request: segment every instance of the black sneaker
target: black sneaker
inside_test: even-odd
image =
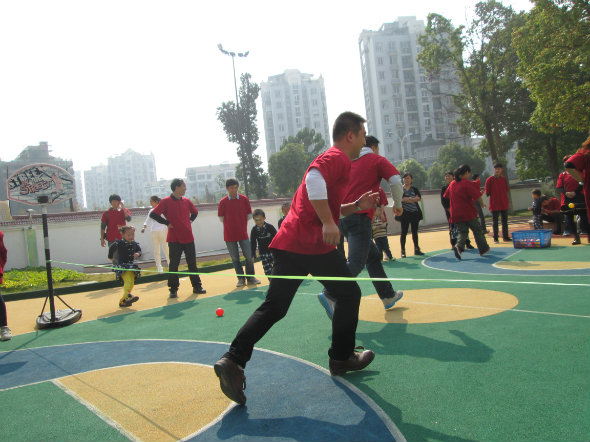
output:
[[[512,241],[512,239],[509,235],[508,237],[503,237],[503,241],[510,242],[508,241]]]
[[[223,357],[215,363],[214,370],[220,381],[220,386],[223,393],[230,399],[240,405],[244,405],[246,402],[246,397],[244,393],[246,386],[246,379],[243,370],[233,361],[227,357]]]
[[[420,249],[416,249],[418,250],[415,250],[414,254],[417,256],[423,256],[424,254]]]
[[[177,290],[173,290],[171,289],[169,294],[169,298],[176,298],[178,297],[177,292]]]
[[[472,249],[476,248],[470,243],[467,243],[466,246],[467,249]]]
[[[459,260],[463,259],[461,257],[462,250],[457,246],[456,245],[453,249],[455,256],[458,260]]]
[[[483,256],[490,251],[490,247],[488,245],[488,247],[479,252],[480,256]]]
[[[329,361],[329,366],[330,374],[334,376],[343,374],[349,371],[356,371],[361,370],[370,364],[373,360],[375,356],[374,352],[370,350],[366,350],[362,347],[356,347],[352,355],[347,360],[341,361],[330,358]],[[362,352],[358,350],[364,350]]]
[[[198,286],[200,287],[193,288],[193,294],[206,294],[206,290],[201,287],[203,286]]]

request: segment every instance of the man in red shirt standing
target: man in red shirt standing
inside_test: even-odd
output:
[[[247,230],[247,221],[252,217],[252,212],[249,200],[246,196],[238,193],[239,183],[236,179],[231,178],[226,181],[226,188],[228,195],[220,200],[218,208],[218,216],[224,227],[224,239],[238,278],[237,287],[241,287],[245,285],[246,280],[244,276],[244,270],[241,263],[238,246],[241,248],[245,261],[247,279],[248,284],[260,284],[260,280],[253,276],[255,274],[250,243]]]
[[[184,252],[192,287],[195,294],[202,294],[206,293],[202,286],[200,276],[194,273],[198,272],[196,261],[196,252],[191,223],[198,217],[198,211],[194,204],[189,199],[184,197],[186,190],[186,184],[182,179],[176,178],[171,181],[172,194],[168,197],[162,199],[159,203],[151,212],[149,216],[156,221],[168,226],[167,240],[169,248],[169,255],[170,259],[169,266],[168,285],[170,292],[170,298],[176,298],[179,285],[178,269],[181,257]]]
[[[111,206],[107,211],[103,212],[101,219],[100,238],[101,247],[105,247],[105,239],[109,247],[115,241],[122,238],[120,228],[126,225],[126,221],[130,221],[131,218],[129,210],[125,208],[120,196],[116,194],[112,194],[109,198],[109,202]]]
[[[272,278],[272,276],[317,276],[350,278],[351,274],[344,257],[336,248],[340,238],[338,223],[340,215],[347,215],[374,207],[379,194],[366,193],[350,204],[342,204],[348,185],[351,161],[358,156],[365,142],[364,118],[350,112],[345,112],[336,119],[333,129],[334,146],[318,156],[310,165],[299,188],[295,193],[289,212],[269,247],[273,252],[275,260],[266,299],[239,330],[228,351],[214,366],[215,373],[219,377],[221,389],[228,398],[242,405],[246,403],[244,366],[251,358],[254,346],[270,329],[273,325],[285,316],[302,279]],[[371,351],[355,352],[355,339],[361,293],[358,283],[348,280],[320,280],[336,301],[332,323],[332,344],[328,352],[330,373],[334,375],[341,375],[348,371],[363,369],[372,362],[375,354]]]
[[[506,177],[502,175],[503,167],[501,163],[496,163],[494,166],[494,174],[487,179],[485,183],[485,193],[489,198],[489,208],[492,213],[493,219],[493,233],[494,243],[499,243],[498,219],[501,215],[502,231],[503,241],[511,241],[508,228],[508,210],[509,206],[508,193],[509,189]]]

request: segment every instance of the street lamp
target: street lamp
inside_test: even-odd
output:
[[[238,53],[231,51],[224,50],[221,44],[218,44],[218,48],[222,53],[231,57],[232,59],[232,63],[234,80],[234,84],[236,100],[236,115],[237,125],[241,155],[244,185],[245,196],[248,196],[247,167],[247,163],[243,143],[243,136],[240,125],[239,110],[239,103],[234,60],[236,55],[239,57],[248,57],[249,51],[242,53]]]
[[[402,163],[405,159],[404,151],[404,147],[403,144],[407,137],[412,136],[412,133],[407,133],[404,137],[400,138],[398,134],[398,138],[400,141],[400,148],[402,155]],[[410,153],[408,148],[408,150],[408,156]],[[409,144],[409,139],[408,142]]]

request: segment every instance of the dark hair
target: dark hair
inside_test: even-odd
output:
[[[411,173],[409,172],[405,172],[402,177],[403,178],[407,177],[405,176],[410,176],[412,179],[413,181],[413,177]]]
[[[501,168],[503,167],[502,163],[498,162],[497,162],[494,164],[494,168]]]
[[[472,179],[474,180],[478,178],[479,176],[479,174],[475,173],[472,174]]]
[[[454,177],[454,172],[452,171],[448,171],[444,173],[446,174],[444,175],[453,175]]]
[[[368,147],[378,146],[380,142],[376,137],[372,136],[366,136],[366,138],[365,145]]]
[[[455,182],[456,181],[458,182],[462,180],[461,179],[460,176],[465,174],[467,172],[471,172],[471,169],[469,165],[465,164],[461,165],[454,171]]]
[[[151,197],[150,195],[150,201],[154,201],[154,202],[158,203],[162,200],[161,199],[160,197],[156,195],[152,195]]]
[[[284,202],[281,206],[281,208],[286,208],[291,206],[291,202]]]
[[[237,179],[233,178],[228,178],[230,179],[227,179],[225,184],[226,188],[230,187],[231,186],[238,185],[239,187],[239,182]]]
[[[253,218],[257,216],[261,216],[266,217],[265,214],[265,212],[261,209],[255,209],[253,212],[252,216]]]
[[[352,112],[344,112],[339,115],[335,121],[333,126],[332,135],[333,141],[337,141],[341,139],[351,130],[354,134],[358,134],[366,120],[362,117]]]
[[[109,196],[109,203],[113,201],[114,200],[121,202],[122,201],[120,196],[117,194],[113,194]]]
[[[130,225],[127,225],[120,227],[120,229],[119,229],[122,235],[123,234],[128,230],[132,230],[135,231],[135,227]]]
[[[170,186],[172,191],[174,192],[178,186],[179,187],[183,185],[182,184],[185,182],[181,179],[179,178],[174,178],[171,182]]]
[[[533,189],[531,193],[540,197],[541,195],[541,190],[539,189]]]

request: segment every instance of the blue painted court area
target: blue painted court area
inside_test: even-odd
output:
[[[572,276],[590,276],[590,269],[558,269],[528,270],[524,268],[512,269],[496,267],[495,264],[508,260],[518,254],[524,254],[528,251],[525,249],[517,249],[501,247],[497,247],[492,249],[486,255],[480,256],[477,249],[464,251],[461,260],[457,259],[452,251],[448,251],[425,259],[422,264],[427,267],[439,270],[464,273],[477,274],[509,275],[518,276],[551,276],[551,275],[563,277]],[[551,254],[551,249],[543,249],[547,254]]]
[[[231,440],[248,441],[252,440],[361,441],[401,441],[405,440],[393,422],[372,400],[342,378],[332,377],[322,368],[310,363],[273,352],[255,350],[247,371],[247,384],[255,387],[246,390],[248,401],[246,407],[235,406],[218,420],[187,440],[196,441]],[[154,362],[183,362],[212,366],[227,348],[227,344],[195,341],[160,340],[129,340],[125,341],[97,342],[44,347],[0,353],[0,390],[11,389],[90,371],[126,365]],[[199,382],[198,378],[186,382]]]

